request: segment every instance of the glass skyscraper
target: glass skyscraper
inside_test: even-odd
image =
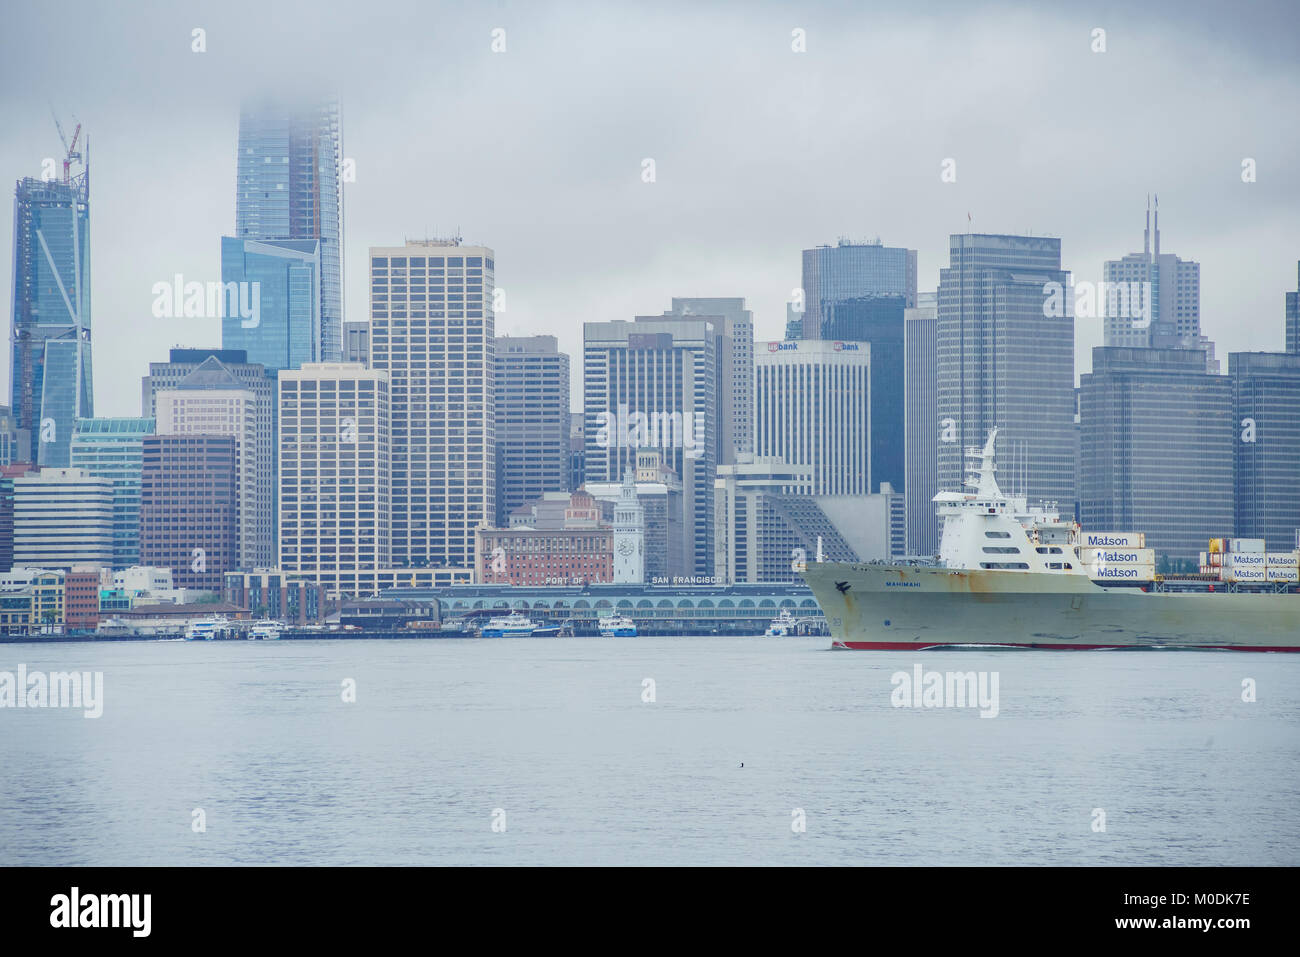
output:
[[[83,418],[78,420],[71,445],[72,466],[96,477],[111,479],[113,489],[113,547],[112,568],[121,569],[139,564],[141,490],[144,437],[153,433],[155,423],[152,418]]]
[[[879,492],[881,483],[889,482],[897,493],[905,490],[905,374],[904,321],[907,299],[902,295],[872,295],[839,300],[828,306],[829,317],[823,329],[823,339],[841,342],[865,342],[870,344],[870,480],[869,493]]]
[[[1248,352],[1229,354],[1229,377],[1232,382],[1235,430],[1236,536],[1265,539],[1269,551],[1290,551],[1300,526],[1300,354]]]
[[[1204,352],[1193,349],[1098,347],[1093,349],[1092,372],[1080,377],[1080,520],[1085,530],[1143,532],[1157,556],[1189,562],[1206,548],[1209,537],[1231,536],[1234,525],[1234,438],[1232,383],[1230,377],[1207,373]]]
[[[248,283],[247,292],[236,292],[242,302],[256,307],[246,310],[256,315],[246,316],[228,307],[222,319],[222,349],[244,351],[249,362],[260,364],[272,373],[287,369],[298,369],[306,362],[318,361],[322,323],[319,278],[321,274],[321,242],[314,240],[254,241],[222,237],[222,283]]]
[[[802,286],[805,298],[805,310],[799,330],[803,339],[833,339],[825,330],[831,320],[834,303],[844,300],[864,296],[895,295],[904,296],[904,307],[916,306],[917,282],[917,255],[915,250],[885,246],[881,243],[855,243],[842,239],[834,246],[822,246],[802,251]]]
[[[337,100],[303,107],[267,102],[247,105],[241,110],[238,144],[235,239],[242,240],[315,240],[319,242],[319,328],[312,330],[315,341],[309,361],[337,361],[342,357],[341,130]],[[223,324],[223,347],[247,348],[224,340],[226,328]],[[249,348],[250,359],[261,362],[256,349]]]
[[[93,416],[91,336],[88,170],[63,182],[28,177],[18,181],[15,198],[14,281],[12,308],[11,399],[21,450],[44,467],[68,467],[76,418]]]
[[[1297,292],[1286,292],[1285,332],[1286,351],[1293,354],[1300,354],[1300,262],[1297,262]]]
[[[943,490],[962,490],[965,471],[964,448],[983,446],[991,429],[998,426],[997,449],[999,466],[1020,476],[1002,487],[1028,496],[1032,505],[1042,501],[1056,502],[1065,514],[1070,514],[1076,501],[1076,442],[1074,430],[1074,322],[1072,316],[1047,318],[1044,287],[1051,282],[1066,288],[1068,275],[1061,267],[1059,238],[982,234],[955,234],[950,237],[950,266],[941,269],[937,305],[937,416],[952,421],[955,441],[939,441],[939,487]]]

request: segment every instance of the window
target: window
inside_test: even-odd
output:
[[[985,531],[985,537],[992,539],[1007,539],[1011,538],[1011,533],[999,531]]]

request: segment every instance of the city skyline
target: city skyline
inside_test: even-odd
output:
[[[582,322],[631,318],[679,296],[745,296],[760,340],[780,337],[790,291],[799,284],[799,251],[849,236],[918,250],[918,290],[934,289],[947,236],[959,230],[1056,236],[1076,279],[1102,279],[1102,264],[1132,246],[1135,213],[1149,192],[1159,193],[1173,247],[1202,266],[1202,329],[1219,353],[1281,349],[1280,302],[1294,282],[1295,250],[1287,247],[1297,207],[1296,132],[1279,120],[1298,88],[1281,40],[1288,12],[1280,5],[1221,25],[1213,35],[1191,20],[1156,24],[1157,13],[1097,13],[1109,41],[1104,54],[1090,50],[1091,20],[1040,14],[993,31],[953,4],[917,17],[851,15],[834,31],[818,7],[798,15],[762,6],[745,25],[673,6],[614,24],[597,14],[574,42],[561,40],[570,21],[507,5],[497,11],[507,37],[505,52],[491,53],[493,22],[455,14],[431,42],[447,55],[426,80],[394,93],[370,55],[300,71],[293,82],[341,90],[351,182],[345,169],[347,319],[366,318],[366,249],[453,231],[498,250],[508,306],[497,314],[498,335],[557,334],[561,351],[578,354]],[[264,44],[285,44],[290,36],[273,27],[235,50],[227,26],[232,13],[211,13],[206,53],[191,53],[189,21],[156,13],[157,29],[131,32],[132,11],[106,22],[102,58],[162,56],[171,82],[128,107],[121,93],[80,90],[31,53],[44,48],[47,28],[20,10],[13,36],[29,38],[0,68],[48,91],[58,110],[76,114],[96,141],[96,213],[92,220],[99,416],[133,415],[133,382],[171,346],[218,347],[219,319],[159,320],[150,315],[151,285],[179,273],[199,281],[220,279],[219,236],[231,234],[239,103],[244,93],[288,84],[257,58]],[[1044,76],[1034,96],[1057,97],[1063,115],[1010,126],[1003,114],[1028,102],[1004,71],[988,70],[975,89],[952,92],[950,71],[908,78],[890,109],[876,116],[827,84],[876,79],[923,47],[933,59],[1004,56],[1028,69],[1053,57],[1058,73]],[[600,135],[567,116],[545,133],[526,117],[539,98],[565,97],[593,58],[619,74],[627,109]],[[14,122],[0,159],[11,180],[40,173],[43,159],[62,155],[46,103],[27,100],[11,82],[5,109]],[[666,53],[689,60],[704,52],[737,66],[735,77],[710,73],[716,104],[685,118],[672,111],[678,87],[701,77],[644,79],[637,71]],[[426,131],[424,99],[435,91],[446,122],[507,149],[456,150]],[[828,111],[843,115],[812,176],[795,183],[791,161]],[[1131,118],[1095,109],[1096,98],[1160,77],[1151,110]],[[1075,375],[1088,371],[1091,346],[1102,344],[1101,322],[1079,321]],[[1224,61],[1211,85],[1179,50],[1190,44]],[[343,13],[338,36],[315,37],[327,52],[373,29]],[[579,265],[561,265],[561,252],[605,228],[609,233]],[[1152,111],[1180,131],[1134,151]],[[738,174],[716,163],[717,147],[730,139],[742,144]],[[571,52],[574,77],[538,53],[559,43]],[[821,112],[796,110],[798,91],[824,99]],[[855,43],[877,56],[869,68],[847,56]],[[215,77],[235,70],[248,89],[228,88]],[[1241,162],[1257,160],[1258,181],[1242,183]],[[787,92],[765,101],[763,72]],[[795,28],[807,30],[806,53],[790,49]],[[0,258],[0,280],[11,285],[12,254]],[[942,182],[942,162],[955,159],[956,182]],[[621,49],[636,23],[645,29],[632,50]],[[644,158],[655,159],[655,182],[642,182]],[[419,25],[419,9],[388,7]],[[600,97],[588,92],[577,102],[596,109]],[[891,147],[865,146],[882,134]],[[175,120],[156,128],[159,110]]]

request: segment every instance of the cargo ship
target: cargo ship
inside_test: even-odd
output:
[[[1300,651],[1300,597],[1296,588],[1296,554],[1263,555],[1263,543],[1212,542],[1201,566],[1219,573],[1164,577],[1155,573],[1154,553],[1140,533],[1088,533],[1049,506],[1029,508],[1025,497],[1004,495],[995,479],[994,429],[983,448],[967,449],[966,456],[975,460],[962,492],[941,492],[933,498],[942,524],[938,560],[883,563],[809,562],[803,574],[826,617],[835,648],[866,650],[917,650],[963,646],[1057,649],[1211,649],[1256,651]],[[1217,567],[1209,556],[1219,554]]]

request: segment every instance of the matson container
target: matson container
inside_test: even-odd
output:
[[[1240,553],[1229,553],[1225,558],[1223,565],[1225,569],[1232,568],[1267,568],[1267,562],[1265,553],[1242,552]]]
[[[1149,582],[1154,580],[1154,564],[1130,565],[1121,565],[1104,564],[1092,566],[1085,566],[1090,579],[1097,581],[1116,581]]]
[[[1266,580],[1270,582],[1282,582],[1293,583],[1300,582],[1300,566],[1293,565],[1289,567],[1283,567],[1269,566],[1266,570]]]
[[[1085,532],[1080,535],[1080,545],[1087,547],[1145,548],[1145,533],[1119,532]]]
[[[1247,539],[1235,538],[1229,540],[1229,547],[1228,551],[1232,553],[1265,553],[1265,541],[1262,539]]]
[[[1110,548],[1082,547],[1079,551],[1081,561],[1088,566],[1104,564],[1127,565],[1154,565],[1155,561],[1154,549],[1138,548]]]
[[[1266,565],[1270,567],[1293,568],[1300,564],[1300,553],[1292,552],[1274,552],[1270,553],[1266,553]]]
[[[1221,577],[1224,582],[1267,582],[1267,568],[1261,564],[1260,565],[1239,567],[1229,565],[1224,567]]]

